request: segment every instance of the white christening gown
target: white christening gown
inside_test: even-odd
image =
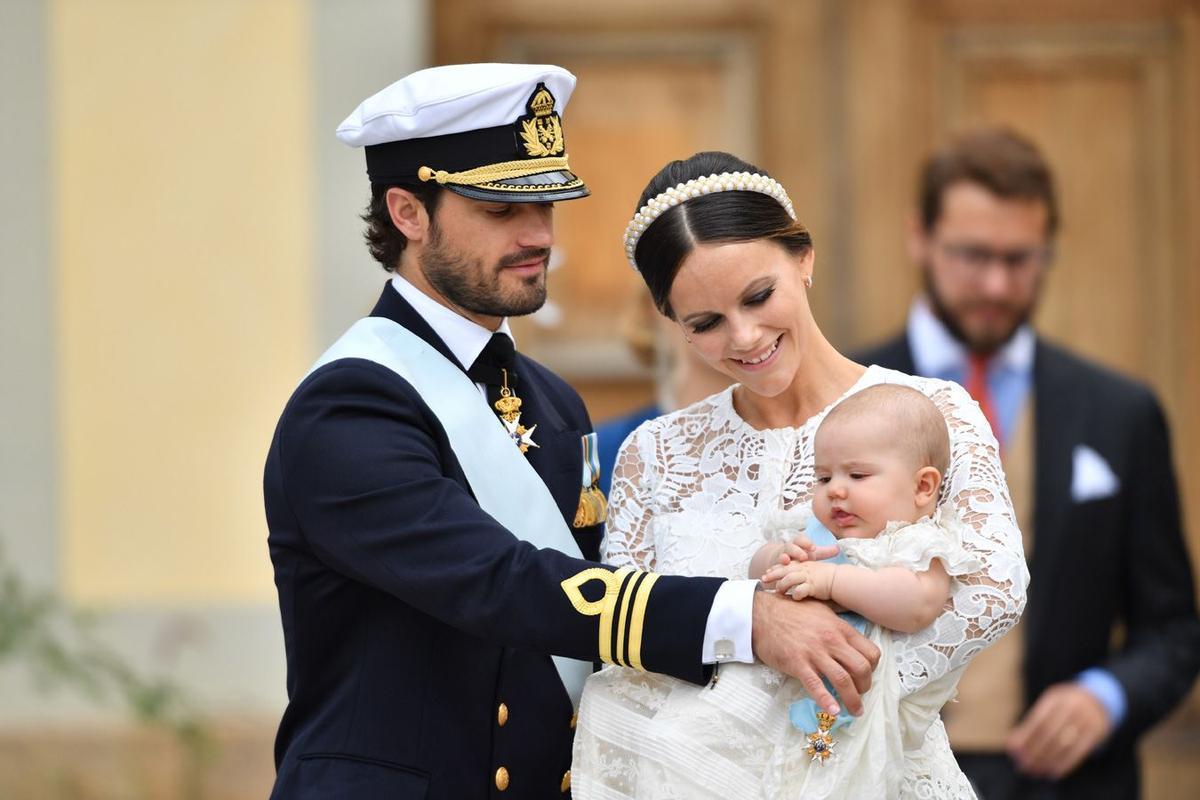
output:
[[[959,520],[956,549],[926,542],[940,537],[902,537],[906,527],[851,546],[846,554],[871,567],[894,563],[917,569],[939,556],[957,572],[946,609],[929,628],[910,635],[868,628],[883,654],[864,702],[864,715],[835,734],[835,756],[823,766],[810,762],[803,735],[788,719],[789,704],[805,694],[799,683],[761,664],[726,664],[715,686],[701,687],[662,675],[609,666],[588,679],[581,704],[572,767],[572,795],[578,800],[644,800],[881,798],[974,798],[953,757],[938,713],[971,657],[1014,626],[1024,606],[1028,573],[993,434],[975,401],[958,385],[871,366],[846,394],[880,383],[900,383],[926,393],[944,414],[951,435],[951,459],[938,518]],[[692,406],[641,425],[623,445],[614,474],[604,560],[663,573],[745,578],[751,556],[766,539],[790,538],[812,496],[812,436],[828,408],[796,429],[754,430],[733,409],[731,388]]]

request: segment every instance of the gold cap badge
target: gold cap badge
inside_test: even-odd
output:
[[[545,158],[563,153],[566,148],[560,118],[554,111],[555,99],[544,83],[539,83],[531,96],[527,106],[529,114],[518,120],[520,136],[527,155],[532,158]]]

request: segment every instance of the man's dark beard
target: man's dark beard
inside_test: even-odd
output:
[[[1012,338],[1020,327],[1030,320],[1037,302],[1018,312],[1010,329],[999,338],[983,340],[971,337],[963,327],[938,293],[931,277],[931,268],[929,264],[923,264],[922,275],[925,291],[932,312],[954,338],[972,352],[985,357],[991,355],[1006,345]]]
[[[498,272],[500,268],[548,258],[548,248],[528,248],[504,257],[496,266],[489,270],[478,260],[472,260],[442,243],[441,229],[434,225],[431,229],[429,245],[421,254],[418,263],[421,270],[430,285],[451,303],[469,312],[485,316],[500,317],[520,316],[532,313],[544,305],[546,298],[545,269],[539,274],[523,279],[523,290],[511,291],[505,296],[501,291]]]

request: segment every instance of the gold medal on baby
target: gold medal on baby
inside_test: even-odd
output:
[[[507,370],[503,370],[504,383],[500,391],[501,397],[493,404],[499,414],[508,434],[524,455],[531,447],[535,448],[540,447],[531,438],[537,427],[536,423],[528,429],[520,423],[522,400],[509,389],[507,378]]]
[[[836,720],[834,716],[824,712],[818,712],[816,715],[819,727],[817,731],[807,735],[808,746],[806,751],[816,763],[824,765],[833,754],[834,740],[830,732]]]

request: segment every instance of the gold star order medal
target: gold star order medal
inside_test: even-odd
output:
[[[536,431],[537,425],[527,428],[520,423],[520,409],[523,402],[507,386],[507,371],[504,371],[504,384],[501,389],[501,396],[494,404],[509,436],[524,455],[531,448],[540,447],[532,439],[532,435]]]
[[[807,736],[808,746],[806,752],[815,761],[822,765],[833,755],[832,751],[835,743],[832,736],[829,732],[836,720],[834,716],[824,712],[817,712],[819,730]]]

